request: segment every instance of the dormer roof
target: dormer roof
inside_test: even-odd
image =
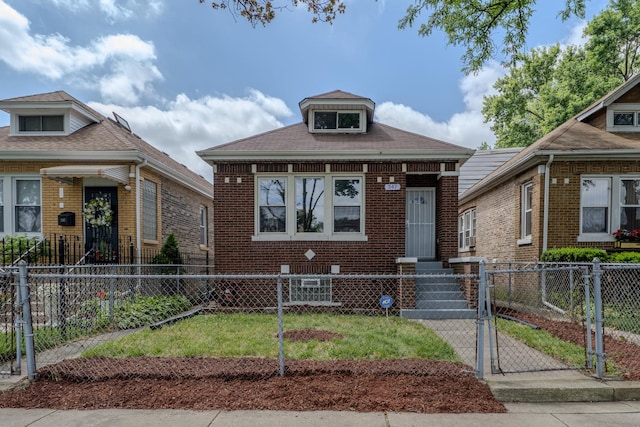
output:
[[[305,98],[299,104],[302,117],[304,123],[308,124],[309,118],[309,111],[314,108],[341,110],[348,110],[365,108],[366,112],[367,122],[369,123],[373,122],[375,108],[375,104],[371,99],[360,96],[339,90],[335,90],[326,93]]]

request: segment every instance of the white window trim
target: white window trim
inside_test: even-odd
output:
[[[366,113],[364,110],[356,109],[352,110],[332,109],[312,109],[309,113],[309,132],[316,133],[361,133],[366,132]],[[315,112],[324,112],[328,113],[335,112],[338,114],[351,113],[358,113],[360,117],[359,124],[360,124],[359,128],[347,128],[325,129],[315,129]]]
[[[3,187],[3,204],[4,218],[3,231],[0,232],[0,237],[17,235],[15,234],[25,235],[29,238],[34,237],[41,237],[43,234],[43,214],[42,181],[39,175],[8,175],[0,175]],[[16,231],[17,227],[17,218],[15,217],[16,197],[16,180],[31,180],[40,182],[40,232],[20,232]]]
[[[32,113],[27,112],[19,113],[15,113],[11,115],[10,136],[55,136],[68,135],[70,131],[70,115],[68,110],[52,110],[45,113]],[[19,118],[22,116],[63,116],[63,131],[19,131]]]
[[[617,175],[597,174],[580,175],[580,186],[584,179],[609,179],[611,188],[609,194],[609,216],[608,221],[610,229],[605,233],[582,233],[583,210],[582,197],[580,200],[580,213],[579,234],[577,238],[577,242],[614,242],[615,238],[612,233],[620,228],[620,186],[622,180],[636,179],[640,179],[640,174]]]
[[[200,207],[200,222],[199,226],[200,236],[200,247],[208,247],[208,208],[202,204]]]
[[[256,174],[254,178],[254,234],[251,241],[367,241],[368,237],[365,233],[366,228],[365,203],[366,197],[365,176],[361,174],[338,173],[334,174],[315,174],[300,173],[296,174]],[[295,178],[305,178],[323,178],[325,187],[324,199],[324,229],[323,233],[296,232]],[[333,195],[334,183],[336,179],[357,179],[361,181],[360,196],[360,219],[361,225],[360,232],[334,232]],[[260,179],[281,178],[286,180],[285,200],[286,216],[286,232],[260,232],[260,198],[259,185]]]
[[[461,252],[469,251],[476,246],[475,242],[476,236],[476,208],[471,208],[459,215],[458,240],[458,251]],[[467,239],[467,231],[469,231],[469,235]]]
[[[612,104],[607,108],[606,119],[606,130],[610,132],[639,132],[640,123],[638,123],[640,111],[640,103],[629,103],[627,104]],[[633,125],[614,125],[614,113],[634,113],[634,121]]]
[[[531,191],[533,197],[533,182],[529,181],[521,185],[520,190],[521,190],[520,197],[520,237],[517,241],[517,244],[520,245],[528,244],[532,243],[533,219],[533,199],[531,207],[527,208],[527,192]],[[526,225],[526,214],[529,212],[531,215],[531,230],[527,234]]]

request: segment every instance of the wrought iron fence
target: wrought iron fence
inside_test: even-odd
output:
[[[24,236],[4,236],[0,241],[0,267],[17,266],[19,261],[24,261],[31,265],[58,265],[93,264],[154,264],[154,258],[161,252],[157,249],[149,249],[141,248],[139,253],[130,237],[118,240],[113,252],[117,255],[108,259],[102,258],[91,249],[87,250],[81,237],[74,235],[66,235],[53,233],[41,238],[28,238]],[[208,251],[196,253],[185,252],[181,251],[179,256],[184,264],[193,265],[213,265],[213,260]]]

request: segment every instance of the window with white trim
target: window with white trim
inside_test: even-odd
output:
[[[531,181],[521,185],[521,229],[520,233],[521,239],[531,239],[532,235],[533,217],[533,184]]]
[[[364,238],[363,197],[363,186],[364,180],[362,176],[350,176],[324,174],[318,175],[262,176],[256,177],[256,237],[264,239],[298,239],[303,240],[334,239]]]
[[[613,104],[608,107],[606,115],[607,131],[630,132],[638,132],[638,127],[640,127],[640,103],[627,103],[623,104]]]
[[[613,240],[612,233],[619,229],[633,230],[640,229],[640,175],[599,175],[595,176],[582,176],[581,181],[581,206],[580,241],[602,241]]]
[[[364,131],[363,111],[358,110],[350,111],[346,111],[340,110],[336,111],[316,110],[311,113],[312,122],[310,125],[311,132],[360,132]]]
[[[16,176],[2,176],[0,179],[0,234],[6,234],[11,235],[20,233],[32,236],[38,235],[42,232],[41,203],[41,181],[39,177]]]
[[[619,229],[633,230],[640,228],[640,175],[583,175],[581,179],[581,208],[579,241],[610,241],[614,240],[612,233]]]
[[[64,115],[22,115],[18,117],[18,128],[19,132],[60,132],[64,131]]]
[[[608,235],[611,229],[610,224],[611,194],[611,177],[583,177],[581,180],[581,234],[602,235]]]
[[[158,222],[157,195],[157,183],[145,179],[142,183],[142,199],[143,239],[148,240],[158,240],[157,230]]]
[[[204,246],[208,246],[208,210],[206,206],[200,206],[200,226],[199,224],[200,231],[200,245]]]
[[[466,211],[459,215],[459,227],[458,231],[459,237],[459,250],[462,251],[468,250],[473,247],[475,247],[476,231],[476,218],[475,216],[476,212],[475,208]]]

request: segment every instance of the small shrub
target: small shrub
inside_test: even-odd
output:
[[[640,252],[618,252],[616,253],[611,253],[608,257],[607,262],[614,263],[640,263]]]
[[[603,261],[607,261],[607,252],[601,249],[591,248],[577,248],[569,247],[567,248],[557,248],[546,250],[541,257],[541,261],[546,262],[592,262],[595,257]]]
[[[138,297],[133,301],[124,303],[116,307],[114,315],[116,326],[121,329],[128,329],[135,328],[151,324],[178,314],[188,309],[191,305],[189,301],[186,297],[178,295],[172,296],[162,296]]]

